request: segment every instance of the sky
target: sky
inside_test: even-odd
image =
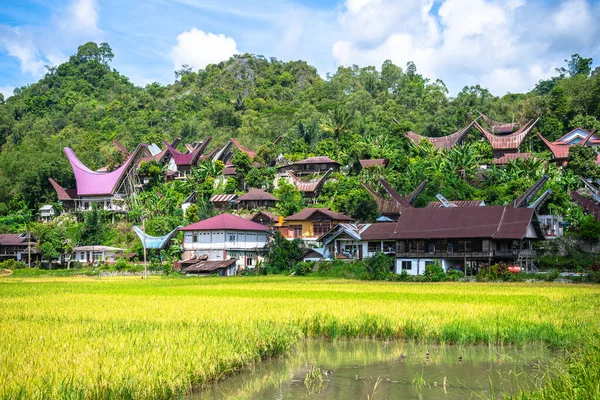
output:
[[[232,54],[249,53],[285,60],[304,60],[316,67],[321,77],[334,72],[338,66],[380,66],[387,59],[403,67],[410,61],[416,62],[418,72],[431,79],[443,79],[453,96],[465,86],[480,84],[496,95],[530,91],[539,80],[548,78],[573,54],[595,58],[594,66],[600,65],[600,0],[283,0],[2,0],[0,11],[0,92],[7,97],[15,88],[35,82],[43,76],[47,66],[58,65],[76,52],[79,45],[92,41],[109,43],[115,56],[111,65],[140,87],[155,81],[166,85],[174,81],[174,71],[186,63],[196,69],[228,59]]]

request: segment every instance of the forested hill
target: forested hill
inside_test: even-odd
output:
[[[213,149],[232,136],[249,148],[255,149],[284,134],[283,149],[286,153],[303,155],[329,153],[345,163],[357,158],[390,157],[397,163],[395,171],[402,174],[401,160],[407,161],[405,131],[410,130],[429,136],[441,136],[457,131],[481,111],[499,121],[520,121],[541,116],[537,129],[552,141],[573,127],[600,128],[600,78],[597,70],[590,72],[591,60],[575,56],[550,80],[541,82],[528,94],[511,94],[498,98],[479,86],[466,87],[455,97],[450,97],[443,82],[430,80],[420,75],[414,63],[400,68],[387,60],[379,69],[372,67],[340,68],[326,79],[321,78],[315,68],[302,61],[286,62],[245,54],[195,72],[185,67],[175,73],[175,83],[165,86],[154,84],[138,88],[110,66],[113,55],[108,44],[86,43],[65,64],[50,68],[39,82],[16,90],[7,100],[0,97],[0,204],[2,208],[15,209],[19,207],[34,209],[42,202],[54,202],[56,197],[46,178],[53,177],[68,187],[73,178],[62,148],[72,147],[85,164],[96,168],[108,164],[115,151],[111,140],[118,139],[131,150],[140,142],[160,144],[161,140],[181,137],[183,143],[198,141],[210,135]],[[395,184],[408,188],[419,176],[396,179]],[[542,150],[532,138],[526,145]]]

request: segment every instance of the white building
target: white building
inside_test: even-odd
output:
[[[115,262],[119,258],[123,257],[124,249],[100,245],[93,245],[89,246],[73,247],[73,260],[82,263],[90,263],[103,262],[111,264]]]
[[[237,269],[254,268],[258,262],[263,260],[262,252],[268,240],[268,227],[231,214],[222,214],[190,225],[180,229],[185,233],[182,244],[184,251],[182,259],[205,259],[213,261],[222,261],[236,258]]]
[[[39,209],[40,213],[40,220],[46,222],[46,221],[50,221],[56,214],[56,210],[54,206],[52,205],[46,204],[48,205],[44,205]]]

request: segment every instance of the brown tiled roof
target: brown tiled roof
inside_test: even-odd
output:
[[[332,171],[332,169],[327,170],[319,179],[313,181],[307,182],[303,181],[296,176],[291,170],[285,171],[291,179],[293,183],[299,191],[307,193],[315,193],[319,192],[326,180],[329,175]]]
[[[209,260],[205,261],[201,261],[186,268],[181,272],[208,272],[215,271],[222,268],[228,268],[236,263],[236,259],[229,259],[231,260],[211,261]]]
[[[223,168],[222,175],[227,176],[235,175],[236,173],[236,167],[232,166],[233,165],[228,165]]]
[[[428,137],[422,136],[414,132],[410,131],[405,134],[414,144],[419,144],[422,139],[427,140],[437,148],[450,148],[460,142],[464,136],[473,125],[477,121],[473,121],[467,125],[467,126],[456,132],[450,135],[442,137]]]
[[[474,121],[474,126],[484,135],[491,145],[494,150],[518,150],[523,140],[530,132],[539,119],[535,120],[531,120],[517,131],[511,134],[502,136],[497,136],[489,132],[476,121]]]
[[[382,178],[380,182],[388,194],[397,202],[404,208],[411,208],[412,206],[409,201],[394,190],[391,186],[386,180]]]
[[[451,203],[458,207],[478,207],[482,206],[482,200],[460,200],[456,201],[450,201],[450,204]],[[426,208],[442,208],[443,206],[442,202],[436,201],[432,201],[427,204]]]
[[[254,158],[256,154],[256,152],[248,149],[241,145],[236,139],[232,138],[230,138],[230,141],[237,147],[239,151],[246,153],[250,158]]]
[[[478,112],[482,119],[491,127],[491,131],[496,134],[500,133],[501,134],[511,133],[520,127],[520,125],[518,122],[508,123],[504,123],[495,121],[480,112]]]
[[[384,167],[388,165],[389,161],[388,159],[365,159],[363,160],[359,160],[359,162],[362,168],[374,167],[375,166],[380,166]]]
[[[398,222],[398,227],[394,239],[436,239],[459,238],[480,238],[523,239],[534,214],[534,210],[529,208],[510,208],[502,206],[492,206],[488,207],[471,207],[408,209],[403,211]]]
[[[517,159],[526,159],[533,158],[537,158],[531,154],[533,153],[507,153],[509,154],[504,154],[502,157],[496,158],[492,161],[493,164],[498,165],[506,165],[513,161]]]
[[[361,233],[361,240],[367,241],[372,240],[393,240],[399,227],[398,222],[384,222],[382,223],[375,223],[366,228],[366,230]]]
[[[279,199],[269,193],[265,191],[265,189],[250,188],[248,192],[244,194],[237,199],[239,202],[244,201],[248,201],[269,200],[278,201]]]
[[[49,181],[53,187],[57,194],[57,197],[59,201],[66,201],[73,200],[77,198],[77,193],[76,189],[65,189],[57,183],[54,179],[50,178],[48,178]]]
[[[286,221],[301,221],[308,220],[314,213],[319,212],[327,216],[333,220],[342,221],[353,221],[353,219],[349,217],[342,213],[334,212],[327,208],[305,208],[299,212],[295,214],[285,218]]]

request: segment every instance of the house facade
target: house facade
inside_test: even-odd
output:
[[[182,259],[203,259],[211,261],[223,261],[232,259],[236,260],[237,269],[253,268],[264,258],[262,253],[268,241],[268,227],[246,219],[230,214],[223,214],[189,225],[180,229],[184,234],[182,246],[184,251]]]
[[[242,209],[251,210],[258,208],[264,208],[275,207],[279,199],[266,191],[265,189],[250,188],[248,192],[242,195],[236,200],[238,209]]]
[[[342,213],[334,212],[327,208],[306,208],[301,211],[284,219],[283,223],[274,224],[283,236],[289,239],[299,238],[305,241],[315,241],[321,236],[328,232],[333,227],[341,223],[347,223],[354,220]]]
[[[36,245],[36,240],[25,233],[20,234],[0,234],[0,261],[4,261],[8,259],[12,259],[23,262],[28,263],[30,256],[32,262],[40,259],[40,252]]]
[[[111,264],[115,263],[118,259],[123,257],[124,253],[124,249],[114,247],[99,245],[93,245],[89,246],[81,246],[73,248],[73,257],[72,261],[76,261],[82,263],[94,264],[95,263],[104,263]]]
[[[306,159],[289,164],[277,167],[278,172],[292,171],[295,175],[321,174],[331,169],[333,171],[339,171],[340,167],[340,164],[326,156],[319,156],[317,157],[310,157]]]

